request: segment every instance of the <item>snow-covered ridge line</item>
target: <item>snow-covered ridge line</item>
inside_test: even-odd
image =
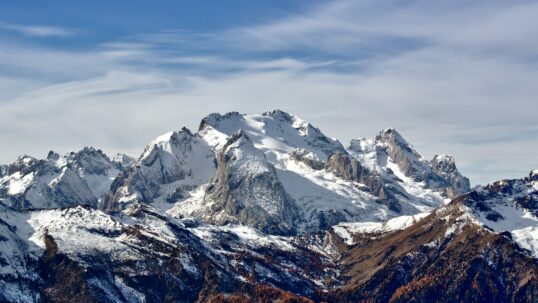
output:
[[[4,167],[3,172],[0,176],[0,201],[6,205],[16,209],[53,208],[84,204],[96,207],[99,197],[108,192],[112,182],[129,160],[127,157],[121,157],[122,163],[112,160],[100,150],[89,147],[86,147],[77,152],[70,152],[62,156],[54,152],[49,152],[46,159],[38,159],[28,156],[20,156],[16,162]]]

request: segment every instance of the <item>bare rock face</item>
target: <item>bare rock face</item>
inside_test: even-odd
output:
[[[363,166],[360,161],[346,154],[334,153],[328,160],[326,164],[326,169],[333,172],[338,176],[344,179],[359,182],[366,185],[371,194],[379,198],[381,203],[385,205],[390,209],[396,212],[401,212],[401,206],[397,195],[406,196],[405,191],[396,185],[390,182],[390,179],[384,179],[382,175]]]
[[[532,181],[538,181],[538,169],[534,169],[536,170],[531,171],[529,175],[529,179]]]
[[[399,168],[404,175],[411,178],[417,182],[423,182],[430,188],[441,191],[448,197],[453,198],[470,190],[470,184],[468,179],[462,176],[456,168],[454,160],[452,156],[444,155],[439,155],[435,156],[431,163],[425,161],[421,155],[394,129],[388,129],[381,132],[376,138],[379,145],[384,146],[387,153],[390,158]]]
[[[315,170],[320,170],[325,168],[325,163],[322,161],[314,154],[305,149],[303,149],[297,148],[292,151],[289,158],[302,163]]]
[[[435,155],[431,162],[431,166],[434,173],[441,177],[451,186],[447,188],[447,193],[449,197],[455,197],[464,193],[468,192],[470,189],[470,184],[469,179],[465,177],[457,170],[454,158],[452,156],[444,154]]]
[[[244,224],[255,227],[266,232],[276,234],[291,234],[295,232],[295,222],[298,216],[296,206],[285,191],[277,176],[274,168],[265,158],[264,153],[256,149],[246,134],[239,132],[229,139],[217,157],[217,170],[208,187],[205,196],[210,212],[206,214],[206,220],[215,224],[225,224],[229,223]]]
[[[392,161],[397,164],[401,171],[407,176],[411,177],[417,181],[426,181],[430,176],[431,168],[422,160],[422,156],[394,129],[390,128],[383,131],[376,137],[376,141],[385,147],[388,154]]]
[[[337,174],[339,176],[345,179],[350,180],[361,182],[361,181],[365,175],[369,175],[369,173],[361,164],[357,159],[351,158],[348,154],[335,153],[329,157],[326,164],[326,168],[334,170]]]

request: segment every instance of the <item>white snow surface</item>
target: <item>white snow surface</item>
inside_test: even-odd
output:
[[[264,115],[231,113],[224,115],[213,114],[207,117],[209,127],[204,128],[200,133],[205,137],[209,137],[208,141],[213,142],[214,146],[222,146],[223,142],[215,142],[216,139],[225,137],[214,133],[217,132],[230,136],[240,130],[244,131],[249,137],[257,148],[266,153],[268,160],[272,162],[278,162],[281,156],[289,153],[295,148],[304,148],[314,153],[319,158],[324,160],[335,151],[339,150],[344,151],[343,147],[337,140],[327,137],[318,129],[314,127],[309,123],[293,115],[277,111],[264,113]]]
[[[383,220],[389,216],[393,215],[387,207],[373,202],[376,198],[361,189],[363,185],[350,181],[339,178],[334,175],[323,170],[315,170],[301,163],[288,158],[283,168],[277,168],[277,174],[287,192],[291,195],[298,207],[305,222],[300,224],[299,229],[306,232],[310,230],[315,230],[315,226],[311,226],[319,212],[336,211],[340,211],[347,215],[347,221],[353,221],[359,220],[364,221],[373,221]]]
[[[13,195],[22,194],[31,184],[34,178],[34,174],[28,174],[23,176],[20,172],[17,172],[8,177],[3,178],[2,183],[5,183],[7,188],[8,188],[8,194]]]
[[[149,158],[158,156],[159,164],[156,168],[166,170],[171,175],[179,173],[187,174],[182,183],[192,185],[198,185],[208,180],[213,174],[215,170],[213,160],[214,156],[212,151],[204,140],[195,135],[191,135],[188,130],[183,130],[178,132],[170,132],[159,137],[150,143],[141,157],[138,161],[141,164],[152,160]]]
[[[94,210],[78,206],[73,208],[36,211],[30,213],[30,217],[27,222],[35,231],[28,239],[35,244],[44,249],[43,236],[47,233],[55,239],[63,251],[67,253],[73,253],[83,251],[91,251],[97,244],[100,249],[107,250],[115,249],[115,245],[108,241],[108,237],[104,237],[90,231],[97,230],[106,233],[121,230],[122,224],[114,220],[108,215],[99,210]]]

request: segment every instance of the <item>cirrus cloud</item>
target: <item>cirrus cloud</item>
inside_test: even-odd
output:
[[[60,38],[71,37],[76,34],[76,30],[67,28],[53,26],[39,25],[30,25],[10,24],[4,23],[0,24],[0,28],[6,30],[13,31],[27,36],[44,38],[45,37],[62,37]]]
[[[322,4],[283,18],[248,26],[231,26],[220,31],[204,32],[173,29],[122,36],[84,50],[57,49],[29,43],[0,45],[0,87],[10,87],[15,77],[19,85],[3,93],[7,97],[0,101],[0,137],[2,141],[0,161],[9,162],[21,153],[44,154],[50,149],[65,151],[91,145],[113,152],[128,152],[135,156],[151,138],[169,130],[187,126],[195,129],[200,119],[210,112],[260,112],[277,107],[299,115],[345,143],[353,137],[373,137],[381,128],[396,127],[428,158],[439,152],[454,153],[461,170],[476,184],[506,177],[520,177],[537,166],[538,132],[535,115],[538,110],[538,70],[535,56],[538,45],[532,37],[538,28],[538,5],[529,1],[438,1],[343,1]]]

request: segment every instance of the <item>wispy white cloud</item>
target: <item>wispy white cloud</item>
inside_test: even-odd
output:
[[[231,111],[256,112],[278,107],[293,112],[312,122],[330,135],[346,141],[354,137],[373,137],[379,129],[395,126],[429,158],[439,152],[453,153],[464,173],[470,176],[474,183],[482,183],[504,177],[518,177],[537,166],[538,130],[536,125],[538,69],[535,55],[538,45],[532,34],[538,30],[538,6],[532,2],[494,1],[470,3],[466,1],[407,1],[344,1],[331,2],[274,22],[208,33],[200,33],[176,30],[132,36],[102,44],[89,51],[62,51],[31,45],[3,44],[0,50],[0,87],[11,85],[5,79],[16,77],[27,85],[12,90],[7,96],[13,96],[19,91],[19,97],[0,101],[0,139],[8,144],[0,146],[0,159],[6,163],[22,152],[45,154],[48,149],[74,149],[89,144],[111,151],[139,152],[145,143],[158,134],[185,125],[194,129],[206,113]]]
[[[536,50],[538,43],[529,37],[538,29],[538,23],[534,17],[538,9],[538,4],[530,1],[475,1],[471,3],[467,1],[416,1],[408,2],[382,1],[360,1],[344,0],[317,7],[302,15],[260,25],[230,30],[230,38],[235,40],[237,46],[271,50],[294,49],[304,47],[334,54],[353,54],[360,55],[361,50],[373,50],[391,52],[384,47],[396,48],[402,50],[438,45],[455,48],[496,51],[509,49],[521,52],[526,51],[530,53]]]
[[[17,24],[1,23],[0,28],[6,30],[17,32],[24,35],[34,37],[41,37],[39,38],[48,37],[62,37],[60,38],[70,37],[75,35],[77,31],[73,29],[53,26],[39,25],[25,25]]]

